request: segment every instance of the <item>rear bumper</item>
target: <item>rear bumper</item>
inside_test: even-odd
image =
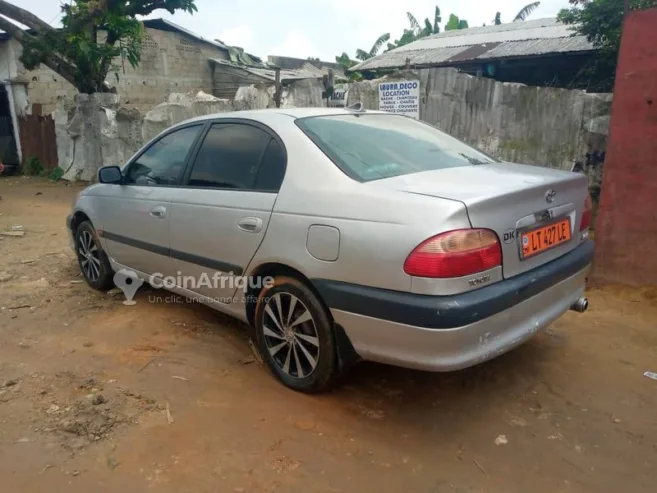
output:
[[[335,321],[343,327],[357,353],[364,359],[429,371],[452,371],[475,365],[498,356],[521,344],[562,315],[584,293],[585,281],[594,252],[593,242],[585,242],[570,253],[534,270],[485,288],[455,296],[428,296],[400,293],[361,286],[357,296],[341,296],[327,288],[328,280],[315,283],[330,308]],[[372,313],[380,307],[380,314]]]

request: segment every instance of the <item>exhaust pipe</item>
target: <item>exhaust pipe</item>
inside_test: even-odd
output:
[[[570,308],[570,309],[579,313],[582,313],[586,311],[588,307],[588,299],[585,297],[579,297],[573,304]]]

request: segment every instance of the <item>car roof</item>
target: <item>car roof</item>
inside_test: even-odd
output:
[[[180,123],[186,123],[210,120],[221,118],[244,118],[258,120],[261,118],[273,115],[284,115],[296,119],[315,116],[328,116],[343,115],[366,114],[393,114],[379,111],[365,110],[358,111],[339,108],[310,107],[312,108],[275,108],[269,109],[249,110],[226,112],[205,115],[191,119]]]

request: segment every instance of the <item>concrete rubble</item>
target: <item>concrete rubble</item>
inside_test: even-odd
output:
[[[122,165],[147,142],[171,126],[188,119],[210,114],[241,110],[274,108],[274,86],[252,85],[239,88],[234,100],[221,99],[201,91],[196,93],[172,93],[166,101],[158,105],[143,115],[134,107],[120,106],[119,95],[106,93],[89,95],[79,94],[72,99],[62,99],[53,114],[60,167],[64,170],[63,178],[72,181],[94,181],[100,167],[108,165]],[[324,88],[319,80],[300,80],[283,89],[281,107],[318,106],[322,104],[321,94]]]
[[[72,99],[62,99],[53,114],[58,151],[59,165],[64,171],[63,178],[72,181],[80,180],[91,181],[95,179],[98,169],[102,166],[108,164],[118,164],[120,158],[124,153],[118,138],[116,114],[119,109],[117,95],[109,93],[88,94],[78,94]]]

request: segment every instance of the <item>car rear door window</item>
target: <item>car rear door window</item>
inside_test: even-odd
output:
[[[203,125],[196,125],[171,132],[155,142],[135,160],[129,166],[125,183],[130,184],[150,186],[161,185],[178,185],[189,153]]]
[[[271,139],[270,135],[264,131],[251,125],[227,123],[229,124],[215,124],[211,127],[202,143],[192,167],[191,173],[187,185],[195,187],[246,190],[253,190],[263,156]]]
[[[278,192],[282,183],[284,177],[286,166],[286,155],[280,143],[276,139],[271,139],[263,158],[255,182],[254,189],[258,191],[271,192]]]

